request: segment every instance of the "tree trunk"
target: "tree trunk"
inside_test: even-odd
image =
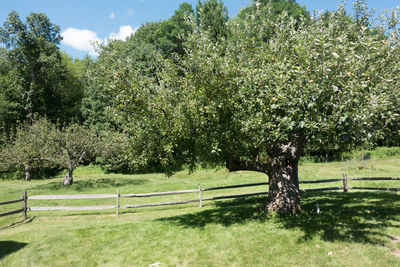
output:
[[[298,160],[289,159],[285,158],[276,158],[271,160],[270,167],[267,173],[269,177],[269,187],[268,200],[266,206],[268,210],[295,214],[301,210],[300,203],[300,195],[298,179]]]
[[[31,174],[29,165],[25,165],[24,171],[25,173],[25,181],[30,181],[31,179]]]
[[[63,184],[66,186],[69,186],[73,184],[73,169],[67,169],[67,172],[65,176]]]
[[[34,99],[36,91],[35,89],[36,81],[35,74],[33,70],[34,69],[31,69],[30,74],[30,85],[28,97],[27,101],[28,115],[28,119],[29,125],[31,125],[33,124],[34,114]]]
[[[268,200],[266,206],[268,210],[295,214],[301,210],[300,203],[300,194],[298,178],[298,161],[305,145],[305,136],[299,133],[293,137],[291,142],[285,143],[275,142],[267,148],[268,157],[267,162],[260,162],[258,157],[252,160],[254,161],[241,161],[236,159],[229,153],[226,159],[226,166],[229,171],[239,171],[243,170],[261,172],[267,174],[269,178],[269,187]]]
[[[295,214],[301,210],[300,201],[300,194],[298,178],[298,162],[305,144],[305,138],[299,134],[291,143],[285,144],[275,143],[267,151],[269,158],[267,164],[267,173],[269,177],[269,187],[268,200],[266,206],[268,210]]]

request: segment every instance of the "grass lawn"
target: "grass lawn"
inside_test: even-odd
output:
[[[98,211],[52,211],[28,212],[29,219],[22,221],[20,214],[0,218],[0,266],[148,266],[156,262],[160,266],[400,266],[400,217],[400,194],[391,192],[359,191],[354,190],[347,193],[337,192],[302,193],[302,213],[296,216],[270,215],[260,212],[266,197],[257,197],[209,202],[204,202],[202,209],[195,204],[120,210],[121,214],[117,217],[114,210]],[[30,182],[0,180],[0,201],[20,198],[22,190],[27,190],[28,195],[53,194],[115,193],[118,187],[123,193],[142,193],[196,188],[199,183],[204,187],[263,182],[267,180],[265,175],[249,172],[229,173],[225,170],[200,170],[191,175],[181,171],[169,179],[162,174],[127,175],[105,174],[94,165],[76,169],[74,184],[68,188],[61,186],[62,176],[46,180],[35,180]],[[377,161],[338,163],[303,164],[300,168],[300,179],[311,180],[341,177],[344,172],[350,177],[400,176],[400,158]],[[83,200],[28,200],[28,206],[77,205],[114,205],[115,199]],[[135,199],[121,199],[122,205],[198,198],[197,194]],[[203,197],[266,191],[266,187],[255,187],[203,192]],[[400,181],[351,181],[348,186],[400,187]],[[303,185],[302,189],[329,186],[342,186],[338,183]],[[0,207],[0,213],[19,208],[21,203]],[[315,212],[316,202],[320,204],[321,214]]]

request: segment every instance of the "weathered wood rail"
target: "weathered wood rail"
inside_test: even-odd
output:
[[[201,192],[209,191],[248,187],[269,185],[266,181],[261,183],[257,183],[233,185],[204,188],[199,184],[196,189],[162,192],[125,194],[120,194],[119,188],[115,194],[91,194],[69,195],[40,195],[27,197],[26,191],[23,194],[22,199],[0,202],[0,205],[13,204],[11,203],[23,202],[22,209],[0,214],[0,217],[22,212],[26,219],[26,211],[65,211],[74,210],[78,211],[83,210],[96,210],[115,209],[118,215],[121,208],[125,209],[160,206],[173,205],[179,205],[193,203],[199,203],[199,207],[202,207],[204,201],[210,201],[235,198],[247,197],[263,195],[267,195],[267,192],[260,192],[244,194],[228,195],[223,196],[203,197]],[[400,177],[357,177],[351,178],[344,174],[342,179],[327,179],[307,181],[299,181],[299,184],[312,184],[323,183],[342,182],[343,186],[330,187],[307,189],[300,189],[301,192],[313,192],[337,190],[343,190],[344,193],[350,190],[368,190],[391,191],[395,192],[400,191],[400,188],[365,187],[348,187],[348,181],[393,181],[400,180]],[[97,206],[44,206],[27,208],[27,199],[32,200],[49,200],[82,199],[107,199],[105,198],[115,199],[115,205]],[[120,205],[120,198],[137,198],[163,196],[183,194],[193,194],[197,193],[199,198],[179,201],[138,204]]]
[[[22,193],[22,197],[21,199],[13,200],[8,201],[0,202],[0,206],[5,205],[7,205],[22,202],[22,208],[20,209],[7,212],[3,213],[0,213],[0,217],[6,216],[14,214],[22,213],[24,219],[26,219],[27,215],[27,195],[26,191],[23,191]]]

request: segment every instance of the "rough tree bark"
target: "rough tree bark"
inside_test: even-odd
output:
[[[267,162],[263,163],[255,161],[239,161],[229,157],[226,162],[226,166],[229,171],[234,171],[245,170],[261,172],[267,174],[269,178],[269,186],[268,199],[265,208],[271,211],[275,211],[295,214],[301,210],[300,201],[300,194],[298,176],[298,162],[305,144],[305,138],[301,135],[297,135],[292,142],[285,144],[277,142],[271,145],[267,150],[268,157]]]
[[[304,142],[303,138],[296,138],[296,140],[287,144],[281,144],[277,143],[273,144],[267,152],[269,156],[267,163],[267,174],[269,178],[269,188],[268,199],[266,207],[269,210],[276,211],[280,211],[288,213],[296,213],[301,210],[300,201],[300,194],[298,176],[298,162],[304,146]]]
[[[73,184],[73,170],[72,168],[68,168],[63,183],[65,186],[69,186]]]

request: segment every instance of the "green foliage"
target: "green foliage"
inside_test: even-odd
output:
[[[55,126],[45,119],[40,119],[30,126],[25,124],[19,126],[16,130],[15,136],[13,135],[3,141],[3,146],[1,147],[0,160],[0,170],[3,172],[13,172],[17,171],[24,172],[26,181],[36,177],[32,177],[32,173],[33,169],[36,174],[41,174],[46,169],[57,169],[57,165],[55,162],[47,160],[46,157],[52,145],[48,135],[55,131]]]
[[[153,135],[143,131],[144,122],[137,120],[133,121],[132,128],[123,125],[127,118],[126,114],[116,112],[111,108],[118,106],[127,97],[119,94],[119,88],[138,88],[136,84],[137,80],[146,89],[136,95],[136,104],[140,105],[140,109],[129,105],[121,105],[121,108],[132,114],[136,114],[138,119],[149,116],[149,120],[153,120],[152,109],[162,112],[162,108],[150,103],[149,111],[144,110],[154,96],[161,100],[155,91],[153,93],[154,85],[158,80],[157,73],[163,67],[164,59],[175,60],[176,56],[185,54],[182,45],[183,37],[191,31],[193,26],[186,21],[186,17],[194,16],[191,4],[183,3],[170,19],[161,22],[144,24],[126,42],[118,41],[111,42],[101,47],[99,56],[96,62],[89,62],[85,71],[86,88],[81,110],[86,124],[95,124],[98,131],[114,129],[120,132],[126,132],[129,137],[128,143],[135,147],[135,149],[124,149],[125,162],[121,165],[113,163],[121,161],[118,157],[114,159],[112,154],[99,158],[99,162],[109,171],[117,170],[139,172],[158,169],[161,159],[155,151],[159,143],[157,139],[163,136],[154,124]],[[139,151],[147,151],[146,156],[139,156]]]
[[[167,20],[163,21],[159,23],[158,27],[154,33],[154,44],[164,58],[172,58],[173,54],[184,55],[183,43],[184,39],[183,39],[186,34],[192,31],[191,25],[187,23],[186,18],[190,18],[194,12],[190,3],[183,2],[178,9],[174,11],[174,15]]]
[[[174,54],[183,55],[184,53],[182,44],[184,40],[185,35],[192,31],[192,26],[185,20],[188,18],[193,17],[194,13],[192,6],[189,3],[183,2],[170,18],[163,21],[146,23],[139,28],[130,38],[127,42],[125,53],[128,52],[129,56],[140,60],[134,60],[135,63],[147,64],[151,64],[153,60],[152,57],[155,52],[150,50],[158,51],[164,58],[172,59]],[[138,49],[139,55],[135,55],[135,50]],[[141,51],[147,51],[150,55],[145,54]]]
[[[228,32],[226,26],[226,24],[229,18],[227,8],[221,0],[211,0],[205,1],[198,0],[196,7],[196,22],[199,28],[206,31],[210,34],[212,41],[218,41],[222,38],[228,38]]]
[[[8,59],[8,50],[5,48],[0,48],[0,132],[13,129],[15,127],[15,123],[19,120],[23,120],[24,118],[23,114],[24,110],[22,97],[16,93],[18,87],[13,77],[15,77],[14,72],[12,65]]]
[[[57,46],[60,42],[62,38],[59,32],[60,30],[58,26],[51,23],[45,14],[41,13],[31,13],[26,19],[26,23],[22,23],[17,12],[11,10],[4,25],[0,30],[0,42],[4,44],[9,49],[8,58],[13,69],[12,76],[14,83],[13,89],[20,99],[23,99],[23,105],[26,116],[32,121],[35,113],[53,118],[57,117],[57,109],[60,99],[57,89],[59,84],[65,77],[65,72],[61,62],[61,56]]]
[[[100,152],[96,161],[106,173],[131,173],[129,157],[125,154],[129,153],[128,144],[129,140],[129,136],[126,134],[118,132],[114,130],[105,130],[100,133],[100,140],[99,147],[101,148]]]
[[[88,129],[76,123],[64,126],[60,129],[57,128],[53,131],[48,133],[48,137],[53,143],[47,158],[52,160],[65,169],[74,169],[86,160],[91,160],[95,158],[97,146],[97,137],[94,131],[90,128]]]
[[[51,23],[44,13],[31,13],[26,19],[26,23],[22,22],[16,12],[12,10],[0,31],[0,42],[6,45],[7,49],[1,49],[0,86],[0,100],[2,104],[0,110],[0,123],[12,128],[20,121],[29,119],[31,123],[35,115],[45,116],[54,122],[58,121],[68,123],[74,120],[81,120],[80,111],[80,104],[83,96],[82,71],[82,63],[78,60],[74,60],[65,54],[61,54],[57,46],[62,39],[58,26]]]
[[[45,175],[59,172],[60,168],[67,170],[70,176],[72,184],[72,173],[74,169],[84,162],[94,161],[97,151],[97,137],[94,130],[85,128],[77,123],[71,124],[60,128],[44,118],[35,121],[30,125],[25,124],[18,127],[15,135],[4,141],[1,148],[0,161],[0,172],[11,172],[20,171],[25,173],[25,179],[29,180],[45,173]],[[33,172],[38,176],[32,177]]]
[[[100,54],[97,61],[87,60],[84,70],[85,90],[81,110],[84,121],[86,125],[96,125],[97,130],[106,130],[111,128],[120,129],[118,121],[109,109],[110,107],[115,105],[116,99],[110,96],[110,81],[119,78],[124,82],[120,86],[129,86],[130,81],[129,74],[133,70],[144,76],[150,77],[154,77],[156,72],[160,65],[160,61],[161,57],[157,51],[158,49],[155,33],[160,28],[160,23],[148,23],[143,25],[126,41],[122,41],[116,40],[108,43],[100,48]],[[169,54],[170,59],[173,56]],[[112,91],[111,95],[115,95]],[[167,52],[161,52],[166,54]]]
[[[379,147],[373,150],[363,150],[348,152],[342,153],[341,156],[344,160],[350,159],[363,160],[372,159],[370,158],[379,159],[384,159],[399,158],[400,156],[400,147]]]
[[[238,15],[238,19],[239,18],[246,21],[247,17],[253,15],[257,13],[257,10],[261,10],[259,19],[263,20],[267,19],[272,20],[278,19],[280,15],[285,12],[289,15],[287,16],[294,18],[297,22],[304,19],[310,19],[310,15],[304,6],[300,6],[295,0],[253,0],[251,4],[246,8],[242,9]],[[265,17],[268,16],[268,18]]]
[[[198,31],[190,35],[186,44],[189,53],[179,61],[178,66],[165,61],[156,80],[144,80],[134,71],[127,76],[116,77],[108,84],[119,103],[112,108],[134,137],[135,143],[131,146],[138,159],[158,159],[160,163],[173,169],[178,166],[188,164],[194,167],[196,161],[220,164],[230,157],[241,159],[252,159],[276,143],[285,144],[291,143],[296,136],[303,135],[309,148],[330,147],[335,150],[348,150],[362,145],[375,143],[382,136],[384,125],[393,118],[388,111],[392,99],[398,99],[399,73],[398,63],[399,57],[399,34],[395,31],[383,41],[380,35],[385,32],[384,25],[376,28],[380,34],[373,34],[357,20],[349,20],[342,7],[329,15],[329,26],[322,17],[313,18],[312,24],[305,19],[296,20],[284,13],[275,16],[270,4],[265,9],[257,8],[255,16],[250,16],[245,20],[233,20],[228,23],[228,28],[233,37],[224,44],[214,44],[206,32]],[[267,11],[264,23],[259,24],[258,15]],[[272,32],[267,43],[264,37],[264,32]],[[124,83],[129,76],[129,85]]]
[[[333,151],[322,153],[317,154],[313,153],[306,153],[301,159],[301,163],[310,162],[316,163],[327,162],[339,162],[351,160],[360,161],[373,159],[376,160],[400,158],[400,147],[377,147],[374,149],[357,149],[350,151],[341,152],[339,151]]]
[[[59,106],[54,108],[58,111],[55,119],[64,123],[70,123],[78,121],[82,121],[81,108],[81,104],[84,92],[83,73],[84,69],[87,59],[82,60],[74,59],[66,54],[61,52],[62,60],[62,64],[65,69],[65,79],[61,82],[57,88],[57,94],[59,98]]]

